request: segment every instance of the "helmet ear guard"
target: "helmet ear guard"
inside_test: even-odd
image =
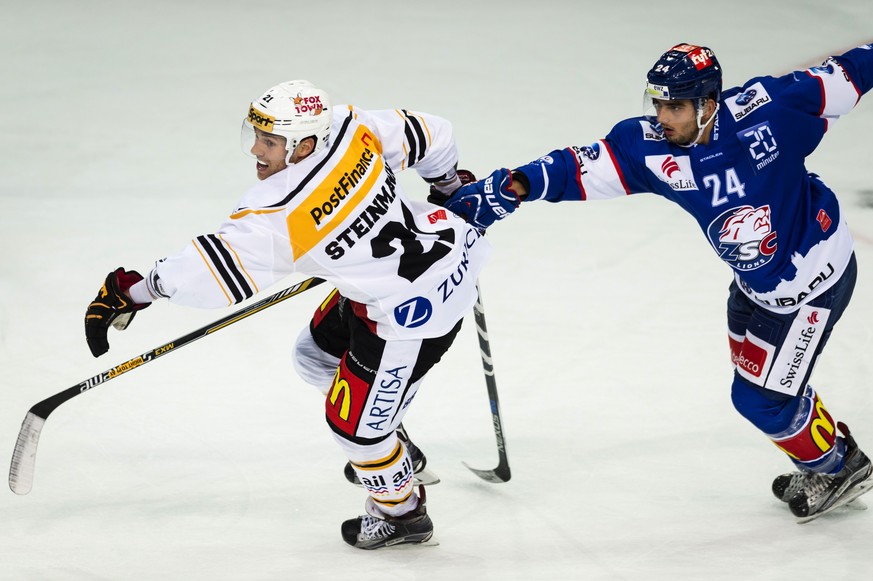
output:
[[[286,163],[290,163],[291,156],[299,143],[308,137],[314,137],[315,141],[314,153],[326,147],[329,140],[332,121],[332,108],[329,95],[305,80],[296,80],[282,83],[271,88],[250,104],[248,113],[243,122],[243,151],[250,155],[249,143],[253,143],[255,129],[286,138]]]

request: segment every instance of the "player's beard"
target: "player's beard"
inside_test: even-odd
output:
[[[680,146],[687,146],[694,142],[697,138],[701,130],[697,128],[695,123],[693,128],[689,126],[686,130],[682,131],[674,127],[670,129],[672,136],[665,131],[664,137],[669,143]]]

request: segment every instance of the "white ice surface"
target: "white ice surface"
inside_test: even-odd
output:
[[[343,459],[324,424],[322,397],[295,377],[290,360],[291,342],[325,293],[320,287],[71,400],[53,414],[43,430],[33,492],[24,497],[0,491],[0,580],[286,580],[291,579],[706,580],[873,579],[873,513],[855,512],[799,526],[768,490],[773,477],[791,467],[784,457],[731,408],[724,308],[730,275],[681,209],[653,196],[578,205],[532,204],[488,234],[496,252],[481,279],[514,478],[501,486],[478,481],[461,463],[493,468],[496,453],[472,320],[425,384],[405,423],[443,481],[428,491],[439,546],[365,552],[346,547],[338,534],[341,521],[362,511],[364,496],[342,478]],[[305,77],[332,92],[335,100],[370,108],[405,107],[440,114],[454,122],[463,166],[485,175],[494,167],[519,165],[553,148],[600,139],[616,120],[639,114],[644,75],[661,51],[682,40],[714,47],[731,86],[755,75],[782,73],[873,37],[873,6],[869,0],[693,3],[549,1],[535,2],[305,2],[3,0],[0,4],[0,371],[0,449],[12,453],[20,423],[31,405],[111,366],[228,313],[190,310],[161,303],[140,314],[125,333],[111,332],[111,353],[95,361],[85,345],[81,317],[107,271],[119,265],[148,271],[152,262],[219,224],[254,177],[254,162],[239,151],[239,126],[248,100],[279,81]],[[807,165],[839,192],[857,241],[860,274],[853,304],[837,328],[813,378],[832,414],[852,426],[861,445],[873,451],[873,308],[873,110],[869,99],[834,127]],[[414,174],[401,181],[415,197],[426,190]]]

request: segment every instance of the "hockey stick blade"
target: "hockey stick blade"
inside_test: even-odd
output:
[[[494,469],[489,470],[475,469],[465,462],[461,463],[476,475],[487,482],[496,483],[504,483],[510,480],[511,477],[511,473],[508,466],[500,465]]]
[[[39,402],[30,408],[22,424],[13,453],[9,475],[9,487],[15,494],[26,495],[31,491],[33,483],[38,442],[42,429],[49,415],[63,403],[129,371],[143,365],[199,339],[209,335],[265,309],[322,283],[323,279],[312,277],[241,309],[211,324],[196,330],[176,340],[162,345],[90,378]]]
[[[477,329],[477,333],[481,356],[492,417],[492,422],[495,434],[499,458],[497,468],[486,470],[473,468],[465,462],[461,463],[483,480],[494,483],[500,483],[509,481],[511,476],[506,449],[495,376],[494,377],[493,361],[490,349],[490,344],[481,296],[481,291],[477,281],[477,289],[478,297],[474,307],[474,317]]]
[[[9,475],[9,487],[15,494],[22,495],[28,494],[32,487],[38,441],[45,419],[38,416],[32,412],[28,412],[22,424],[14,450]]]

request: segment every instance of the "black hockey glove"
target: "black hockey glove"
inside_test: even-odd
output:
[[[94,357],[98,357],[107,352],[109,348],[107,333],[110,325],[119,330],[126,329],[137,311],[146,308],[150,303],[136,304],[125,293],[131,286],[144,279],[137,271],[127,271],[120,267],[108,275],[102,287],[95,298],[90,304],[85,314],[85,332],[88,345]]]
[[[458,169],[455,176],[440,182],[433,183],[430,187],[429,195],[427,201],[433,204],[443,206],[460,187],[476,181],[476,179],[472,172],[464,169]]]

